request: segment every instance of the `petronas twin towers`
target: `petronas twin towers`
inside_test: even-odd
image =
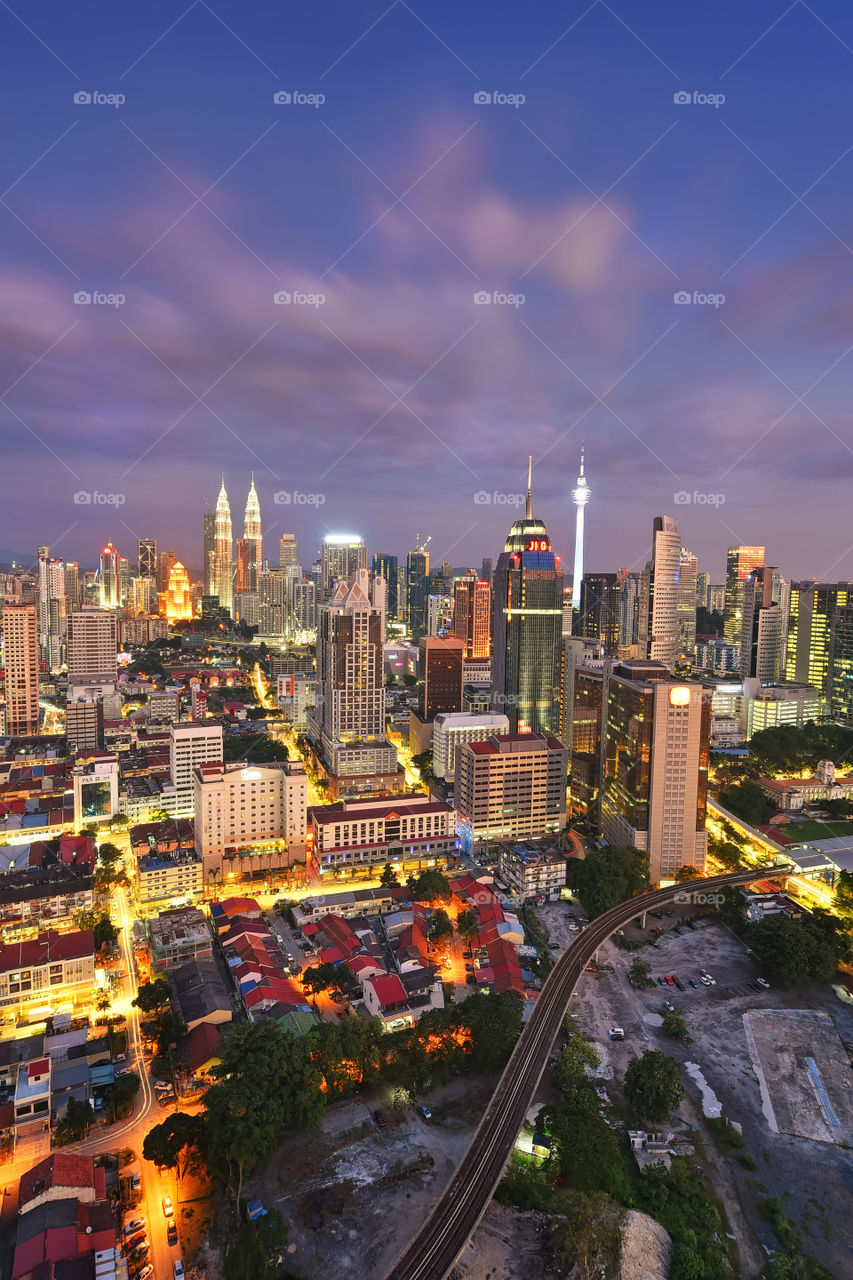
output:
[[[232,612],[234,600],[234,550],[231,511],[223,475],[213,520],[213,540],[210,573],[210,588],[212,594],[218,595],[220,606]],[[262,527],[260,506],[252,472],[250,488],[245,507],[243,538],[238,540],[237,549],[238,590],[255,590],[262,565]]]

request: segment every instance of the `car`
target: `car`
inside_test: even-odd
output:
[[[95,1096],[93,1103],[93,1109],[96,1113],[104,1109],[104,1100],[102,1096]]]
[[[386,1120],[384,1114],[381,1110],[376,1110],[373,1115],[373,1118],[378,1128],[382,1129],[382,1128],[386,1127]]]
[[[684,992],[686,989],[685,985],[677,978],[675,980],[675,984],[679,991]]]
[[[122,1232],[124,1236],[131,1236],[146,1226],[145,1218],[137,1217],[132,1219],[124,1225]]]
[[[127,1257],[135,1264],[141,1264],[151,1250],[147,1240],[131,1250]]]
[[[167,1218],[173,1217],[174,1212],[173,1203],[170,1195],[165,1195],[162,1200],[162,1204],[164,1215]]]
[[[675,1012],[675,1007],[672,1003],[668,1000],[664,1002],[664,1007],[665,1011],[670,1012]]]
[[[143,1244],[147,1243],[147,1235],[144,1230],[137,1233],[127,1241],[127,1247],[129,1251],[133,1251]]]
[[[666,981],[664,977],[660,976],[657,978],[658,985],[664,986],[666,985]]]
[[[136,1191],[141,1189],[141,1177],[139,1171],[133,1173],[131,1179],[132,1189]]]
[[[132,1070],[130,1067],[126,1066],[125,1067],[121,1067],[115,1072],[116,1078],[130,1074],[131,1074]]]
[[[769,989],[770,985],[768,981],[761,977],[758,977],[756,980],[759,986],[763,989]]]
[[[712,985],[712,981],[708,975],[703,973],[700,977],[700,981],[704,986],[708,986]]]
[[[417,1112],[425,1122],[429,1122],[432,1118],[432,1113],[429,1107],[424,1104],[417,1106]]]
[[[610,1028],[608,1035],[612,1041],[622,1041],[625,1037],[625,1033],[623,1028],[614,1026]]]
[[[689,985],[693,988],[698,989],[700,985],[699,981],[693,979],[689,979]]]
[[[665,975],[665,981],[667,985],[674,985],[674,978],[669,975]]]
[[[762,989],[757,982],[750,982],[748,985],[750,989],[757,993],[761,993]]]
[[[662,919],[663,917],[662,913],[654,911],[650,913],[652,917],[658,919]]]
[[[150,1280],[150,1278],[153,1274],[154,1269],[152,1264],[148,1264],[137,1274],[136,1280]]]
[[[177,1232],[177,1227],[174,1219],[170,1219],[167,1228],[167,1242],[169,1246],[174,1246],[177,1242],[178,1237]]]
[[[114,1055],[113,1062],[124,1062],[126,1059],[126,1053],[121,1052]]]
[[[179,1258],[174,1261],[174,1280],[184,1280],[184,1270],[182,1260]]]

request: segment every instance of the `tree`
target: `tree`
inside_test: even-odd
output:
[[[325,1096],[330,1099],[347,1096],[363,1088],[370,1088],[379,1082],[383,1065],[385,1044],[384,1028],[380,1018],[351,1017],[338,1022],[323,1023],[311,1029],[306,1037],[312,1063],[322,1078]]]
[[[58,1147],[84,1138],[95,1121],[95,1113],[90,1103],[79,1101],[72,1096],[68,1102],[65,1116],[58,1122],[55,1133],[55,1142]]]
[[[319,965],[306,968],[302,975],[303,987],[313,993],[332,988],[340,990],[343,976],[338,965],[328,962],[324,962]]]
[[[839,962],[850,956],[850,938],[839,919],[827,912],[815,911],[810,919],[792,920],[782,916],[774,916],[748,926],[745,932],[745,939],[764,969],[766,976],[778,986],[787,987],[802,981],[829,981],[835,973]]]
[[[666,1034],[677,1039],[685,1040],[690,1040],[686,1021],[682,1014],[676,1010],[666,1010],[663,1015],[662,1024],[663,1029]]]
[[[449,879],[438,870],[427,870],[414,877],[410,877],[407,882],[412,894],[413,901],[429,901],[439,899],[448,900],[451,896],[451,889]]]
[[[697,873],[696,868],[687,865],[683,865],[678,871],[675,876],[675,883],[684,883],[693,880],[697,878]]]
[[[117,1077],[107,1103],[110,1119],[114,1121],[130,1114],[133,1108],[133,1102],[140,1088],[140,1077],[132,1071]]]
[[[642,956],[636,956],[633,960],[629,972],[629,979],[633,985],[643,988],[656,985],[650,977],[650,968],[648,963]]]
[[[589,1083],[585,1082],[566,1091],[555,1106],[543,1110],[540,1123],[544,1123],[556,1143],[556,1159],[561,1177],[573,1188],[586,1192],[604,1191],[621,1199],[625,1191],[624,1165],[616,1137],[602,1116],[598,1098]]]
[[[116,943],[118,939],[118,932],[107,913],[103,913],[94,925],[94,941],[95,949],[98,950],[105,946],[110,946]]]
[[[627,1067],[624,1085],[626,1098],[639,1114],[650,1121],[659,1122],[667,1118],[683,1097],[684,1091],[681,1081],[681,1069],[678,1062],[657,1050],[646,1050],[640,1058],[633,1057]]]
[[[737,817],[752,826],[759,826],[764,820],[768,805],[765,795],[760,785],[752,779],[745,779],[741,782],[733,784],[722,789],[719,795],[719,803]]]
[[[288,1228],[279,1210],[272,1209],[266,1211],[262,1216],[242,1226],[233,1245],[224,1255],[224,1280],[272,1280],[280,1274],[282,1258],[288,1242]]]
[[[456,932],[469,944],[469,951],[472,940],[480,932],[480,924],[479,915],[476,910],[468,908],[461,911],[458,915],[456,921]]]
[[[842,870],[839,875],[835,885],[836,903],[837,908],[845,914],[853,914],[853,872]]]
[[[599,850],[591,850],[584,859],[568,859],[567,872],[571,887],[580,899],[590,920],[649,887],[649,854],[632,847],[608,846]]]
[[[399,883],[395,867],[390,863],[386,863],[383,869],[379,884],[383,887],[396,887]]]
[[[194,1156],[202,1147],[205,1135],[205,1121],[204,1116],[175,1112],[160,1124],[148,1131],[143,1143],[143,1157],[153,1162],[161,1169],[176,1169],[179,1180],[185,1175]]]
[[[171,989],[167,980],[162,977],[139,985],[136,998],[131,1003],[143,1013],[156,1013],[171,1003]]]
[[[441,942],[453,936],[453,925],[445,909],[437,908],[432,911],[428,927],[428,939],[432,942]]]
[[[586,1078],[586,1069],[596,1070],[600,1063],[600,1057],[596,1049],[579,1034],[574,1031],[551,1069],[551,1077],[558,1088],[562,1091],[576,1088],[582,1084]]]
[[[98,859],[101,865],[108,867],[112,867],[121,859],[122,855],[121,851],[117,846],[110,842],[103,842],[98,849]]]
[[[566,1191],[560,1195],[551,1228],[552,1245],[563,1266],[564,1274],[574,1273],[575,1267],[581,1280],[598,1280],[602,1276],[618,1275],[622,1243],[622,1228],[627,1212],[609,1196],[602,1192],[587,1194],[576,1191]]]
[[[187,1031],[186,1024],[170,1009],[164,1009],[153,1021],[158,1041],[158,1054],[167,1056],[171,1050],[175,1049]]]

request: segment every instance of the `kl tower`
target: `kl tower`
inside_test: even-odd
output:
[[[583,572],[584,511],[591,495],[591,491],[584,473],[584,442],[582,442],[581,450],[580,469],[576,485],[572,492],[572,499],[577,509],[575,547],[572,592],[572,604],[573,610],[579,610],[581,599],[581,585]]]

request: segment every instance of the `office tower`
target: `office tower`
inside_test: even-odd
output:
[[[259,609],[259,592],[235,592],[234,601],[234,616],[236,621],[254,627],[259,627],[260,614]]]
[[[605,669],[584,666],[581,657],[575,653],[567,665],[567,682],[571,676],[571,719],[568,732],[564,732],[562,736],[570,752],[570,789],[572,814],[586,817],[594,826],[599,827],[599,808],[602,762],[602,729],[604,722],[603,712],[606,677]]]
[[[507,714],[511,732],[557,734],[560,722],[560,680],[564,576],[543,522],[532,515],[532,490],[528,488],[524,518],[513,523],[493,575],[492,709]]]
[[[697,572],[696,583],[696,606],[708,609],[709,603],[710,580],[708,574]]]
[[[66,614],[81,604],[80,593],[79,564],[75,561],[66,561],[64,574],[65,578],[64,589],[66,604]]]
[[[301,760],[283,764],[254,764],[247,769],[244,762],[199,764],[193,772],[195,851],[204,859],[204,883],[222,881],[221,872],[245,864],[247,877],[263,871],[285,867],[305,858],[307,821],[306,794],[306,775]],[[242,879],[245,873],[241,869],[237,878]]]
[[[35,735],[39,729],[39,668],[37,607],[33,604],[15,604],[3,606],[3,661],[5,676],[5,733],[11,737]]]
[[[607,656],[616,654],[620,640],[620,616],[621,594],[618,573],[585,574],[581,584],[579,607],[574,617],[575,635],[601,644]]]
[[[279,569],[261,571],[258,580],[258,625],[260,634],[266,636],[285,636],[287,629],[288,607],[288,574]]]
[[[138,539],[137,568],[137,578],[156,578],[158,562],[156,541],[152,539]]]
[[[784,666],[790,610],[790,598],[791,584],[777,568],[773,571],[772,590],[772,599],[779,605],[781,616],[781,650],[780,671]]]
[[[493,562],[491,557],[486,557],[482,559],[480,577],[491,584],[493,571]]]
[[[193,618],[193,608],[191,590],[186,567],[179,561],[175,561],[170,574],[169,582],[166,592],[162,593],[159,600],[159,613],[170,623],[187,620]]]
[[[110,612],[99,608],[85,607],[70,613],[68,620],[68,680],[69,696],[101,696],[114,692],[117,675],[116,642],[116,617]]]
[[[234,588],[235,594],[248,592],[250,590],[249,583],[249,556],[250,550],[248,538],[238,538],[235,543],[235,571]]]
[[[454,803],[458,814],[463,844],[472,845],[506,839],[539,837],[561,831],[566,825],[566,785],[568,753],[559,738],[537,733],[493,735],[485,740],[465,743],[457,749],[454,788]],[[500,575],[500,559],[495,576]]]
[[[846,582],[830,584],[816,584],[812,582],[791,583],[785,670],[785,679],[789,682],[813,686],[830,697],[829,679],[832,620],[835,613],[853,603],[853,584]]]
[[[637,645],[639,641],[640,602],[645,581],[644,573],[621,570],[620,575],[621,584],[620,595],[620,647],[629,647]]]
[[[132,590],[128,606],[134,615],[144,615],[156,613],[159,609],[156,577],[142,578],[137,577],[132,580]]]
[[[779,605],[772,597],[774,570],[772,566],[764,566],[753,571],[744,583],[741,595],[742,621],[740,656],[740,673],[745,678],[756,678],[763,684],[774,685],[779,679],[782,655],[783,616]]]
[[[681,548],[678,575],[677,611],[678,615],[678,660],[692,662],[696,639],[697,590],[698,564],[697,558],[687,548]]]
[[[708,593],[708,607],[710,612],[719,614],[724,617],[725,607],[725,597],[726,587],[724,583],[718,584],[709,584]]]
[[[63,560],[50,558],[49,547],[39,547],[38,552],[38,613],[40,657],[47,662],[49,670],[56,671],[62,666],[66,621],[65,565]]]
[[[399,565],[397,572],[397,605],[396,620],[402,623],[406,622],[408,615],[407,574],[405,565]]]
[[[602,743],[603,766],[600,787],[600,826],[610,844],[632,846],[649,852],[651,882],[672,881],[682,866],[704,871],[708,840],[705,828],[711,711],[710,698],[700,683],[675,682],[661,663],[626,661],[604,676]]]
[[[97,750],[104,747],[104,719],[103,702],[100,698],[92,699],[77,698],[68,701],[66,706],[65,729],[68,748],[70,752]]]
[[[215,516],[213,571],[213,593],[219,597],[220,607],[231,613],[233,598],[233,546],[231,512],[223,475],[221,487],[217,500]]]
[[[385,644],[388,610],[387,600],[388,596],[388,588],[386,579],[380,574],[374,574],[370,586],[370,596],[372,604],[380,613],[382,621],[382,643]]]
[[[126,606],[131,595],[132,591],[131,585],[132,581],[132,576],[130,562],[127,557],[120,557],[119,564],[120,600],[120,606]]]
[[[202,578],[205,595],[216,595],[215,580],[216,521],[214,508],[208,507],[203,514],[203,574]],[[164,584],[158,579],[158,589],[164,589]]]
[[[257,588],[257,577],[263,567],[263,534],[260,507],[254,481],[254,472],[251,472],[251,483],[244,514],[244,538],[248,544],[248,580],[247,589],[251,591]]]
[[[453,599],[449,594],[431,594],[427,597],[426,608],[426,635],[433,637],[442,637],[452,631],[453,606]]]
[[[290,626],[291,634],[295,636],[309,632],[317,632],[317,616],[316,587],[314,581],[308,577],[292,582],[291,589],[291,622]]]
[[[157,594],[167,590],[172,569],[177,560],[176,553],[171,550],[158,554],[156,579],[157,585]]]
[[[223,733],[221,724],[213,725],[198,723],[179,724],[172,722],[170,726],[170,772],[171,782],[177,793],[175,816],[192,815],[194,798],[194,775],[197,767],[206,763],[221,764],[223,760]]]
[[[417,643],[420,637],[426,630],[427,620],[426,616],[427,608],[429,568],[429,553],[427,549],[428,537],[421,547],[419,535],[416,539],[417,546],[408,553],[406,570],[407,622],[413,643]]]
[[[395,747],[385,738],[385,699],[381,617],[358,580],[351,587],[341,580],[330,601],[319,609],[317,640],[317,705],[314,713],[309,713],[309,735],[326,773],[331,792],[399,790],[405,778],[398,766]]]
[[[450,638],[437,638],[422,636],[419,641],[419,676],[422,683],[419,699],[419,713],[421,720],[431,723],[440,712],[458,712],[462,709],[463,686],[463,663],[464,645],[462,639]]]
[[[398,557],[383,553],[376,553],[372,558],[372,573],[383,577],[387,584],[387,617],[396,619],[398,615]]]
[[[668,666],[674,665],[678,655],[678,580],[681,550],[680,535],[675,521],[669,517],[662,515],[654,517],[652,558],[645,568],[639,603],[639,640],[642,656],[652,661],[661,662]]]
[[[326,601],[340,582],[351,586],[356,581],[359,570],[367,568],[367,550],[360,535],[352,534],[330,534],[324,538],[321,549],[320,576],[320,599]]]
[[[487,658],[491,655],[492,593],[490,582],[471,573],[464,576],[456,585],[454,593],[453,622],[453,635],[464,641],[464,658]]]
[[[103,609],[114,609],[121,606],[121,580],[120,557],[112,542],[108,542],[102,549],[100,556],[100,571],[99,575],[100,593],[100,604]]]
[[[764,566],[765,560],[765,548],[761,546],[737,546],[728,548],[727,557],[724,612],[724,629],[723,638],[728,643],[737,646],[741,644],[744,583],[755,570]]]
[[[828,683],[831,715],[834,719],[849,723],[853,720],[853,603],[836,608],[833,612],[831,626]]]
[[[453,779],[455,772],[456,755],[459,748],[467,742],[483,741],[494,735],[506,735],[509,731],[509,722],[503,713],[442,712],[437,715],[434,722],[432,740],[434,777],[442,779]]]
[[[581,602],[581,587],[583,576],[584,553],[583,553],[585,508],[592,494],[584,473],[584,444],[582,443],[581,450],[580,469],[576,485],[572,492],[572,498],[576,509],[576,524],[575,547],[572,593],[572,609],[579,609]]]
[[[295,534],[291,533],[283,533],[279,540],[279,567],[285,569],[290,566],[297,564],[299,559],[298,552],[298,542]]]

